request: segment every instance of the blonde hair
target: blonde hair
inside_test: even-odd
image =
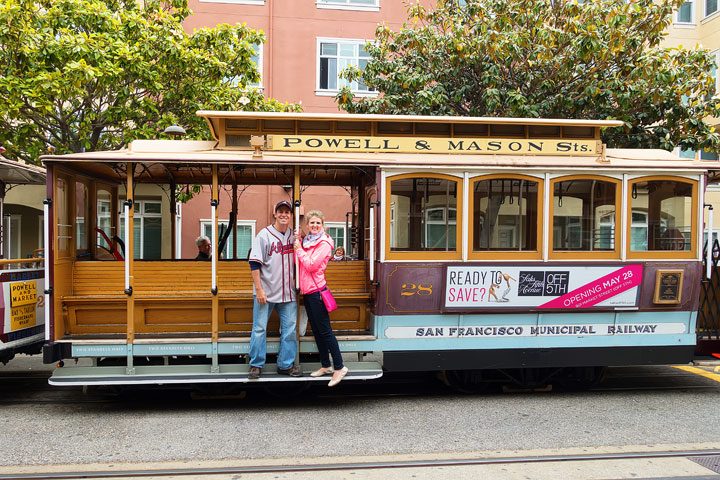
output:
[[[323,213],[319,210],[312,210],[305,215],[307,223],[311,218],[315,217],[319,218],[324,225],[324,220],[325,218]]]

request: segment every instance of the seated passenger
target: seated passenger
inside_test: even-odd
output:
[[[196,239],[195,243],[198,249],[198,253],[194,260],[211,261],[211,244],[210,239],[206,236],[201,236]]]
[[[347,256],[346,258],[345,253],[344,247],[340,246],[335,249],[335,250],[331,259],[333,261],[340,261],[347,260]]]

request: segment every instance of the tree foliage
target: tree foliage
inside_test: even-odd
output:
[[[258,72],[252,60],[253,45],[263,41],[262,34],[243,25],[220,25],[186,34],[181,23],[190,14],[186,0],[3,0],[0,5],[0,142],[8,151],[6,155],[33,162],[49,148],[58,153],[120,148],[134,138],[155,138],[166,126],[177,123],[184,126],[192,138],[207,138],[209,133],[203,120],[194,116],[198,109],[285,110],[298,107],[263,98],[261,92],[245,88],[247,84],[258,80]]]
[[[710,72],[714,64],[713,57],[704,49],[664,48],[660,44],[672,18],[672,13],[684,0],[497,0],[439,0],[436,9],[428,9],[419,4],[408,5],[409,21],[397,32],[384,25],[378,26],[375,42],[366,45],[371,59],[364,72],[352,68],[342,74],[349,80],[362,79],[368,87],[380,92],[378,97],[355,98],[346,86],[337,96],[338,104],[349,113],[365,113],[606,119],[618,119],[625,122],[625,128],[607,129],[603,138],[610,146],[621,147],[699,148],[717,149],[720,137],[703,119],[720,116],[720,107]]]

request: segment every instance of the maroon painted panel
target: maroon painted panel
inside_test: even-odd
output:
[[[446,311],[443,305],[445,296],[445,278],[447,265],[458,265],[458,263],[418,263],[398,262],[380,264],[377,273],[379,283],[375,313],[379,315],[423,314],[438,314]],[[640,262],[635,261],[626,263],[644,264],[643,280],[639,288],[639,299],[637,304],[640,311],[669,311],[673,310],[692,311],[697,310],[699,303],[700,282],[702,278],[702,264],[696,261]],[[657,269],[682,269],[684,274],[681,303],[677,305],[655,305],[653,301]],[[453,313],[502,313],[536,311],[536,308],[485,308],[481,309],[452,309]],[[589,265],[589,263],[571,262],[517,262],[514,266],[542,267],[551,265],[555,267]],[[593,262],[592,265],[610,265],[623,266],[622,262]],[[498,265],[494,262],[468,262],[463,265]],[[596,311],[603,309],[592,309]]]

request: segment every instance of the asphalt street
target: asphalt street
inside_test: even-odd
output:
[[[131,390],[120,395],[99,389],[49,387],[47,383],[48,368],[36,358],[20,357],[0,370],[2,385],[0,427],[0,467],[64,464],[98,464],[189,461],[255,461],[281,458],[362,457],[397,455],[463,455],[551,449],[654,448],[682,445],[688,447],[720,443],[720,381],[713,378],[713,366],[702,368],[707,376],[667,366],[612,368],[603,384],[593,390],[582,392],[544,391],[465,395],[455,393],[431,378],[388,379],[374,384],[342,384],[336,389],[317,387],[299,396],[279,398],[258,389],[223,397],[206,392],[161,389]]]

